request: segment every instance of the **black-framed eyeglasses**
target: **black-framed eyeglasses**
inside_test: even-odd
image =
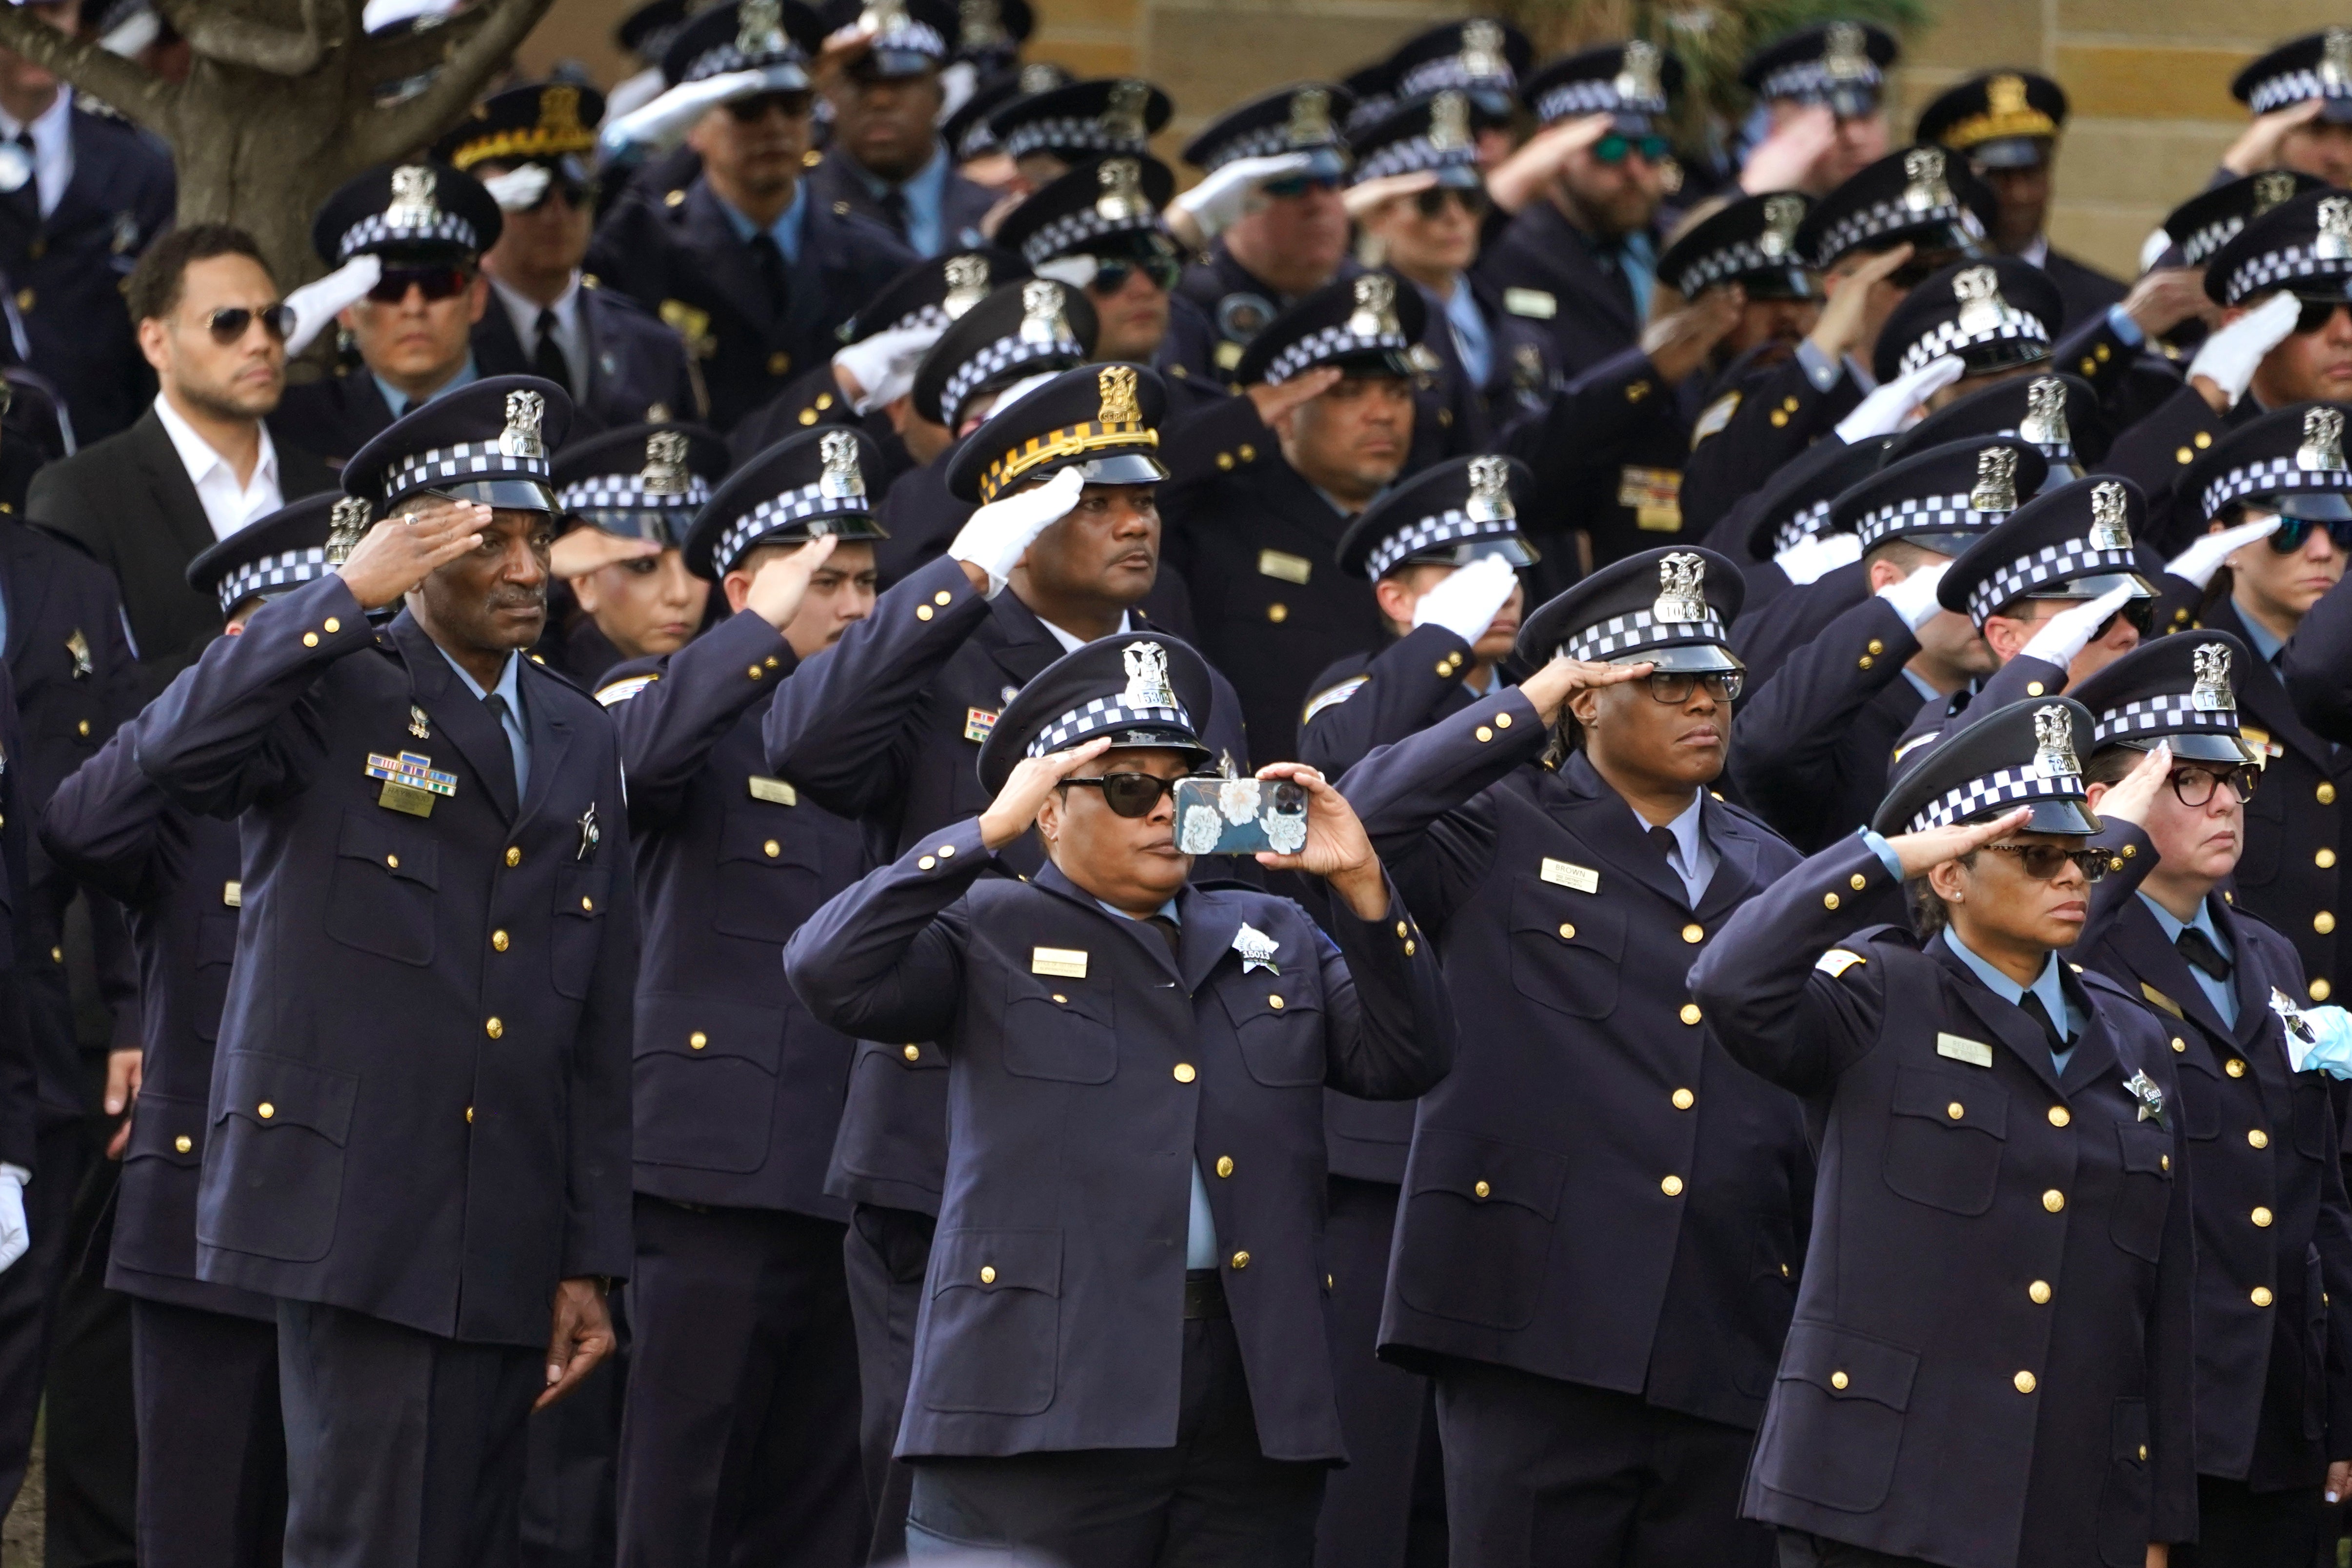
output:
[[[1744,686],[1744,671],[1717,671],[1705,673],[1675,672],[1654,672],[1647,677],[1650,694],[1654,701],[1672,706],[1688,702],[1696,688],[1703,685],[1711,698],[1727,703],[1738,700]]]
[[[205,323],[215,341],[227,346],[241,340],[254,322],[258,321],[266,334],[274,340],[282,342],[294,328],[295,311],[282,301],[259,308],[228,307],[214,309]]]
[[[1311,191],[1331,192],[1338,189],[1341,180],[1336,175],[1307,174],[1269,181],[1260,188],[1268,197],[1286,198],[1300,196]]]
[[[2352,518],[2319,520],[2282,517],[2278,529],[2267,537],[2265,541],[2273,551],[2283,556],[2294,554],[2303,549],[2309,539],[2314,529],[2325,529],[2339,551],[2352,552]]]
[[[2294,335],[2306,335],[2319,331],[2326,327],[2336,312],[2352,308],[2352,303],[2341,298],[2326,298],[2298,296],[2300,308],[2294,329]]]
[[[2021,870],[2031,879],[2048,882],[2057,879],[2070,863],[2091,883],[2102,880],[2110,868],[2110,857],[2106,851],[2095,848],[2067,849],[2050,843],[1997,843],[1983,846],[1990,850],[2017,856]]]
[[[788,118],[797,118],[808,114],[813,107],[813,95],[806,91],[787,91],[761,92],[730,101],[726,107],[730,117],[741,125],[756,124],[766,117],[772,110],[780,110]]]
[[[2203,808],[2212,800],[2217,789],[2226,782],[2238,805],[2251,801],[2259,779],[2259,769],[2250,764],[2242,764],[2221,769],[2194,765],[2180,765],[2171,770],[2168,780],[2171,789],[2183,807]]]
[[[455,264],[441,266],[385,267],[377,283],[369,290],[368,298],[379,304],[400,304],[414,287],[427,302],[452,298],[466,290],[472,278],[467,267]]]
[[[1143,258],[1129,256],[1100,256],[1097,258],[1097,270],[1086,285],[1090,292],[1107,297],[1118,293],[1139,269],[1163,292],[1171,292],[1181,277],[1183,262],[1175,256],[1155,256]]]
[[[1140,772],[1113,772],[1096,777],[1069,778],[1061,781],[1062,787],[1082,787],[1100,789],[1108,808],[1121,818],[1139,819],[1148,816],[1157,807],[1163,795],[1172,799],[1173,790],[1183,779],[1166,779]]]
[[[1483,220],[1491,204],[1484,187],[1437,186],[1415,193],[1413,200],[1415,210],[1424,219],[1438,218],[1449,204],[1458,206],[1462,212],[1474,220]]]

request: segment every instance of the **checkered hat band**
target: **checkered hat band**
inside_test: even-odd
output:
[[[2247,219],[2239,215],[2232,215],[2199,228],[2179,244],[2182,265],[2195,266],[2203,264],[2243,229]]]
[[[1401,78],[1394,93],[1395,99],[1410,99],[1448,89],[1489,89],[1508,93],[1516,90],[1516,79],[1508,75],[1469,72],[1464,66],[1461,55],[1445,55],[1419,64]]]
[[[1980,345],[2005,340],[2031,341],[2047,345],[2050,340],[2047,329],[2039,318],[2024,312],[2005,314],[1993,329],[1965,331],[1957,319],[1941,322],[1926,336],[1915,341],[1903,353],[1900,363],[1901,372],[1906,374],[1946,355],[1957,354]]]
[[[1023,123],[1013,128],[999,144],[999,150],[1013,159],[1046,148],[1092,151],[1106,153],[1139,154],[1147,151],[1147,141],[1113,133],[1097,120],[1089,116],[1060,116]]]
[[[954,144],[954,152],[958,162],[969,162],[997,149],[999,143],[983,118],[973,122]]]
[[[1721,280],[1752,272],[1798,268],[1803,266],[1801,258],[1785,251],[1778,257],[1767,256],[1754,239],[1743,237],[1698,257],[1683,270],[1675,287],[1687,298]]]
[[[1204,172],[1212,172],[1240,158],[1267,156],[1341,145],[1335,135],[1299,146],[1293,146],[1286,123],[1262,127],[1243,133],[1206,152],[1202,165]]]
[[[1024,256],[1032,265],[1082,248],[1087,242],[1109,235],[1160,232],[1155,216],[1106,218],[1091,204],[1046,224],[1021,244]]]
[[[2084,787],[2077,774],[2045,775],[2034,765],[2004,769],[1972,780],[1924,805],[1912,820],[1908,831],[1921,831],[1973,818],[1985,811],[2039,799],[2084,799]]]
[[[1780,525],[1774,534],[1774,554],[1780,553],[1822,531],[1828,520],[1832,507],[1831,499],[1822,499],[1798,511]]]
[[[922,328],[941,330],[951,324],[943,306],[927,302],[904,314],[887,325],[877,328],[862,336],[878,336],[881,332]]]
[[[947,43],[940,33],[929,25],[909,17],[901,17],[897,23],[879,33],[874,39],[871,47],[877,51],[922,54],[943,59],[950,52]]]
[[[1971,617],[1979,624],[2003,605],[2044,585],[2081,577],[2137,571],[2137,559],[2131,550],[2091,549],[2086,540],[2077,538],[2049,546],[2009,563],[1970,591],[1969,601]]]
[[[2200,730],[2236,736],[2240,730],[2235,706],[2216,710],[2195,708],[2186,694],[2172,693],[2132,702],[2099,716],[2094,727],[2095,745],[2101,746],[2137,735]]]
[[[1858,520],[1856,531],[1864,550],[1888,538],[1911,533],[1987,529],[2009,515],[1989,513],[1971,508],[1969,492],[1954,495],[1905,498],[1867,514]]]
[[[1188,714],[1181,707],[1150,706],[1132,708],[1117,698],[1104,697],[1092,700],[1080,708],[1061,716],[1032,740],[1024,750],[1027,757],[1041,757],[1076,745],[1094,733],[1130,725],[1148,724],[1174,725],[1189,731],[1194,728]]]
[[[479,250],[478,235],[473,225],[457,214],[436,209],[435,223],[424,227],[391,225],[383,213],[370,214],[346,231],[337,245],[338,262],[350,260],[355,255],[375,246],[438,243],[453,244],[468,250]]]
[[[1372,550],[1369,559],[1370,574],[1376,579],[1412,556],[1442,542],[1486,538],[1517,537],[1516,525],[1507,521],[1471,518],[1457,507],[1440,515],[1427,517],[1390,536]]]
[[[2235,305],[2259,291],[2290,286],[2300,279],[2352,276],[2352,259],[2323,258],[2314,255],[2312,247],[2298,243],[2255,255],[2241,264],[2228,277],[2224,291],[2225,303]]]
[[[470,480],[487,477],[520,477],[549,482],[552,466],[547,458],[517,456],[502,452],[497,442],[461,444],[401,457],[388,468],[382,482],[383,501],[387,503],[413,490],[432,488],[440,482]]]
[[[1646,609],[1620,615],[1579,632],[1561,646],[1567,657],[1581,661],[1601,660],[1646,647],[1706,640],[1727,645],[1729,636],[1710,608],[1705,619],[1697,622],[1663,622]]]
[[[805,57],[798,47],[789,47],[781,53],[763,51],[747,57],[732,39],[707,50],[689,63],[680,79],[682,85],[732,72],[750,69],[754,70],[782,65],[805,65]]]
[[[593,476],[560,490],[557,502],[566,511],[609,509],[688,509],[701,507],[711,496],[711,486],[701,475],[689,475],[686,490],[681,493],[647,493],[640,472]]]
[[[1057,357],[1075,363],[1083,354],[1072,339],[1058,337],[1045,343],[1025,340],[1016,333],[995,340],[957,368],[942,390],[940,402],[950,429],[960,423],[962,405],[982,383],[1019,366]]]
[[[1875,203],[1841,218],[1825,230],[1814,258],[1816,267],[1825,267],[1846,251],[1884,235],[1907,228],[1937,223],[1952,223],[1973,235],[1981,235],[1981,223],[1972,212],[1956,201],[1915,212],[1898,198]]]
[[[758,504],[727,528],[718,542],[713,558],[722,564],[733,561],[760,537],[786,528],[815,514],[864,513],[871,510],[865,496],[827,497],[817,484],[801,486]]]
[[[323,547],[310,547],[262,557],[234,570],[217,585],[217,594],[224,615],[248,598],[287,590],[314,581],[333,570]]]
[[[1585,78],[1563,84],[1543,94],[1535,106],[1538,121],[1548,124],[1568,117],[1597,113],[1638,114],[1664,117],[1668,107],[1664,98],[1622,99],[1611,78]]]
[[[1357,183],[1379,177],[1476,164],[1476,151],[1470,146],[1441,150],[1426,138],[1413,138],[1382,146],[1358,163],[1352,178]]]
[[[1780,98],[1808,99],[1826,95],[1833,82],[1819,57],[1788,64],[1765,77],[1759,85],[1759,96],[1767,99]],[[1874,62],[1868,62],[1862,72],[1835,78],[1837,86],[1858,85],[1875,89],[1883,83],[1883,78]]]
[[[2249,110],[2257,116],[2308,99],[2352,97],[2341,89],[2330,89],[2315,71],[2305,67],[2265,79],[2253,87],[2249,95]]]
[[[2208,484],[2200,497],[2205,517],[2211,517],[2231,503],[2248,496],[2332,490],[2352,490],[2352,470],[2304,470],[2291,455],[2272,457],[2231,467]]]
[[[1274,356],[1264,377],[1267,385],[1278,385],[1307,370],[1336,358],[1381,350],[1404,353],[1412,348],[1401,332],[1366,336],[1352,331],[1344,324],[1318,329]]]

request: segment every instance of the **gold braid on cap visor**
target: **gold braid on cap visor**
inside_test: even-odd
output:
[[[979,479],[981,503],[992,502],[1016,481],[1043,465],[1066,458],[1117,448],[1157,448],[1160,434],[1139,420],[1084,422],[1034,437],[987,466]]]

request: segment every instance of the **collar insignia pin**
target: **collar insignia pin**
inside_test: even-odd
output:
[[[409,712],[408,730],[412,737],[421,740],[430,738],[429,718],[421,706],[412,704]]]

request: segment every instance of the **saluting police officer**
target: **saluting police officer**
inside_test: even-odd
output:
[[[998,195],[960,174],[937,127],[945,97],[940,74],[956,45],[960,13],[941,0],[829,0],[821,7],[822,31],[831,40],[851,26],[858,29],[833,79],[821,84],[831,111],[829,136],[822,159],[808,175],[812,199],[839,216],[859,214],[887,228],[916,256],[925,257],[982,243],[981,225]]]
[[[1205,718],[1223,693],[1204,661],[1173,638],[1131,632],[1085,643],[1042,672],[1005,707],[979,754],[985,812],[933,830],[803,925],[785,951],[791,980],[821,1019],[858,1034],[938,1039],[949,1060],[949,1176],[897,1451],[916,1468],[908,1531],[916,1562],[974,1548],[1031,1548],[1101,1568],[1311,1563],[1325,1468],[1348,1455],[1332,1385],[1331,1278],[1323,1250],[1323,1091],[1406,1100],[1441,1079],[1452,1059],[1454,1023],[1436,965],[1344,799],[1310,768],[1277,763],[1260,775],[1306,791],[1298,842],[1260,855],[1261,865],[1323,878],[1329,936],[1295,902],[1250,889],[1188,886],[1194,858],[1180,848],[1174,790],[1216,766]],[[1034,823],[1047,859],[1031,879],[987,874]]]
[[[1109,157],[1142,157],[1174,112],[1172,99],[1158,86],[1134,78],[1108,78],[1077,81],[1045,81],[1038,89],[1013,93],[986,112],[985,139],[992,152],[1011,162],[1015,175],[1004,189],[1025,199],[1081,164]]]
[[[1518,643],[1534,674],[1360,762],[1343,780],[1405,897],[1438,941],[1463,1028],[1454,1072],[1423,1100],[1408,1163],[1381,1336],[1382,1354],[1435,1379],[1454,1562],[1465,1568],[1529,1568],[1533,1563],[1769,1563],[1769,1536],[1737,1518],[1738,1492],[1790,1308],[1812,1164],[1797,1102],[1736,1068],[1713,1041],[1681,976],[1731,912],[1798,862],[1790,846],[1706,788],[1721,773],[1741,668],[1724,643],[1742,590],[1736,568],[1712,552],[1654,549],[1609,566],[1529,615]]]
[[[1979,711],[1895,785],[1866,833],[1835,841],[1736,914],[1690,977],[1716,1038],[1740,1065],[1802,1098],[1822,1155],[1801,1286],[1741,1505],[1778,1527],[1783,1568],[1965,1563],[2004,1568],[2166,1563],[2166,1547],[2198,1532],[2191,1309],[2197,1294],[2184,1105],[2167,1030],[2119,984],[2061,960],[2089,915],[2090,882],[2108,870],[2077,760],[2093,747],[2093,722],[2079,704],[2054,697]],[[1906,883],[1916,897],[1925,940],[1899,923]]]
[[[547,628],[535,653],[577,685],[599,688],[611,667],[626,660],[663,656],[679,650],[705,623],[710,585],[688,568],[684,554],[688,528],[729,467],[727,446],[710,431],[696,425],[636,424],[571,443],[554,461],[551,476],[561,514],[572,524],[551,550],[551,566],[560,582],[551,592]]]
[[[1018,252],[1031,269],[1084,290],[1100,325],[1095,354],[1101,359],[1151,362],[1169,337],[1173,312],[1195,308],[1171,293],[1181,275],[1182,262],[1160,217],[1173,190],[1173,173],[1155,158],[1137,153],[1092,160],[1070,169],[1027,197],[1005,215],[996,234],[999,243]],[[1176,417],[1225,402],[1223,384],[1179,375],[1172,364],[1168,371],[1171,394],[1187,404]]]
[[[634,1142],[636,1262],[628,1293],[632,1339],[620,1469],[622,1561],[638,1565],[755,1561],[842,1567],[864,1561],[872,1521],[858,1469],[857,1355],[844,1272],[845,1202],[824,1190],[854,1042],[813,1019],[787,987],[776,953],[793,930],[867,868],[859,831],[769,773],[760,737],[768,705],[799,663],[828,647],[874,606],[873,521],[866,476],[880,467],[874,444],[856,431],[835,427],[799,434],[740,467],[688,516],[688,559],[699,578],[718,580],[731,613],[677,653],[620,664],[597,694],[620,735],[646,936],[637,982]]]
[[[286,1562],[415,1565],[509,1562],[516,1550],[525,1416],[574,1386],[613,1347],[604,1290],[629,1270],[628,1063],[636,938],[633,868],[617,837],[625,807],[616,743],[601,708],[520,653],[540,633],[553,522],[547,454],[570,421],[561,389],[530,378],[494,378],[449,393],[403,418],[347,465],[346,486],[383,516],[333,571],[255,612],[241,636],[220,639],[141,721],[139,767],[185,809],[243,821],[246,903],[212,1082],[196,1234],[199,1277],[276,1298],[289,1489]],[[406,599],[406,608],[379,634],[367,612]]]

